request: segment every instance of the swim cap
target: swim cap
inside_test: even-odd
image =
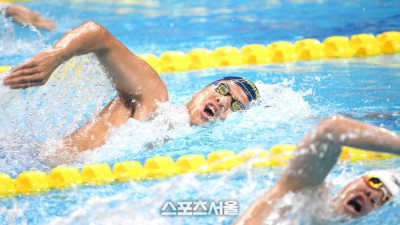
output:
[[[224,77],[216,81],[227,80],[232,81],[240,87],[245,93],[249,101],[249,103],[254,100],[257,100],[259,97],[259,93],[257,88],[254,83],[247,79],[242,77],[230,76],[226,77]]]
[[[390,192],[393,195],[395,195],[399,193],[400,191],[400,174],[397,174],[390,171],[384,170],[375,170],[377,171],[372,171],[367,174],[372,175],[380,179],[381,181]]]

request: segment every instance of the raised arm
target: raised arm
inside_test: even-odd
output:
[[[309,187],[316,187],[322,184],[326,177],[337,161],[342,151],[342,146],[347,146],[400,155],[400,136],[395,133],[379,127],[341,117],[333,117],[325,120],[309,133],[305,137],[297,146],[296,150],[294,151],[288,167],[273,188],[254,202],[234,224],[261,224],[263,220],[270,212],[276,201],[290,191],[294,192]]]
[[[16,67],[8,76],[4,78],[4,84],[8,85],[12,88],[24,88],[44,84],[50,76],[53,71],[63,62],[76,55],[80,55],[94,52],[100,61],[105,67],[111,75],[116,85],[116,88],[127,96],[136,101],[136,105],[140,105],[139,110],[135,108],[135,119],[142,119],[147,116],[149,112],[154,111],[157,107],[157,102],[163,102],[168,100],[168,92],[163,82],[155,71],[145,62],[133,54],[105,28],[93,22],[85,22],[85,23],[69,31],[56,43],[52,49],[40,52],[27,62]]]
[[[347,146],[381,152],[396,154],[400,155],[400,137],[395,133],[380,127],[340,117],[332,117],[324,121],[306,136],[297,146],[297,148],[292,157],[288,168],[282,177],[279,182],[283,182],[293,191],[306,187],[320,185],[336,163],[341,153],[343,146]]]
[[[105,139],[110,125],[118,127],[127,122],[130,117],[140,120],[145,118],[158,107],[157,103],[168,101],[168,93],[165,85],[156,72],[144,61],[132,53],[105,28],[93,22],[87,22],[69,31],[56,43],[52,49],[40,52],[28,61],[16,67],[3,81],[5,85],[9,85],[12,88],[23,88],[45,84],[52,73],[60,64],[74,56],[93,52],[111,76],[119,93],[103,110],[96,119],[91,119],[90,121],[66,138],[64,142],[66,146],[73,150],[68,152],[82,151],[95,148],[105,143]],[[66,160],[69,156],[63,156]],[[73,158],[71,153],[67,153]]]
[[[54,30],[56,27],[54,23],[53,24],[51,20],[44,18],[38,13],[23,6],[13,4],[5,2],[0,2],[0,10],[2,7],[6,7],[5,12],[6,16],[8,16],[12,18],[15,23],[22,25],[29,24],[29,23],[35,26],[35,27],[44,29],[49,30]]]

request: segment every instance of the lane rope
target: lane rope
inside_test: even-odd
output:
[[[295,145],[282,144],[272,147],[270,151],[262,150],[248,149],[237,154],[233,151],[221,150],[210,153],[206,160],[203,155],[193,154],[181,156],[175,163],[172,158],[167,156],[158,156],[147,159],[143,167],[138,161],[126,161],[114,164],[112,171],[110,165],[101,163],[86,165],[80,170],[76,167],[63,166],[52,169],[49,174],[39,171],[28,171],[20,173],[15,180],[5,173],[0,173],[0,196],[11,196],[19,194],[29,194],[48,191],[52,189],[60,189],[82,184],[97,185],[110,183],[118,181],[141,180],[162,178],[190,172],[202,173],[219,172],[229,170],[251,160],[253,168],[283,166],[287,164]],[[253,44],[244,46],[240,49],[228,46],[218,48],[214,51],[206,49],[195,49],[186,54],[181,51],[172,51],[164,52],[158,59],[154,54],[146,53],[138,55],[152,66],[157,72],[162,73],[196,70],[224,66],[230,66],[250,64],[258,64],[277,63],[301,60],[310,60],[327,58],[364,57],[382,54],[392,54],[400,52],[400,32],[390,31],[375,36],[371,34],[358,34],[350,37],[336,36],[326,38],[323,43],[315,39],[306,39],[298,41],[294,44],[284,41],[275,42],[267,46],[259,44]],[[381,160],[395,158],[394,155],[370,152],[354,148],[344,147],[339,161]],[[10,70],[12,66],[0,66],[0,73]],[[76,69],[78,75],[81,67]]]
[[[47,192],[53,189],[63,189],[81,185],[102,185],[117,182],[126,182],[132,180],[138,181],[171,177],[179,174],[190,173],[204,174],[212,172],[221,172],[230,170],[245,163],[250,163],[253,168],[269,168],[283,166],[287,165],[292,153],[297,146],[293,144],[280,144],[272,147],[269,151],[260,149],[246,149],[237,154],[233,151],[229,150],[220,150],[209,153],[206,160],[205,156],[200,154],[190,154],[181,156],[174,162],[172,158],[168,156],[156,156],[146,160],[143,167],[139,161],[125,161],[114,164],[112,171],[109,164],[99,163],[90,164],[85,166],[80,170],[79,168],[70,166],[62,166],[52,169],[48,174],[41,171],[28,171],[20,173],[15,180],[5,173],[0,173],[0,197],[8,197],[21,194],[30,194]],[[344,147],[339,160],[353,162],[369,160],[383,160],[397,158],[395,155],[372,152],[348,147]]]
[[[208,49],[192,49],[187,55],[182,51],[169,51],[162,53],[159,59],[156,55],[149,53],[138,54],[138,56],[147,62],[156,71],[160,74],[165,73],[204,69],[225,66],[233,66],[253,64],[257,64],[280,63],[301,60],[311,60],[329,58],[337,58],[362,57],[373,56],[383,54],[392,54],[400,52],[400,32],[396,31],[389,31],[380,34],[375,37],[373,34],[358,34],[354,35],[349,38],[345,36],[334,36],[326,38],[322,43],[316,39],[305,39],[296,41],[294,45],[290,42],[286,41],[280,41],[272,43],[266,46],[259,44],[252,44],[243,46],[240,50],[237,47],[227,46],[217,48],[213,51]],[[11,66],[0,66],[0,73],[10,70]]]

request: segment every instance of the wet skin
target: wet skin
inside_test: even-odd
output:
[[[6,16],[12,17],[12,21],[20,25],[31,24],[38,28],[49,30],[53,30],[57,27],[56,26],[50,19],[44,18],[38,13],[23,6],[19,5],[12,4],[5,2],[0,2],[0,8],[8,5],[10,7],[5,10]]]
[[[247,208],[234,224],[249,225],[264,224],[264,219],[268,217],[273,210],[277,202],[285,195],[290,192],[297,192],[309,188],[317,188],[321,187],[330,171],[335,165],[342,151],[343,146],[365,149],[377,152],[382,152],[400,155],[400,137],[398,134],[377,126],[340,117],[330,117],[322,122],[311,131],[298,143],[296,148],[292,155],[288,166],[275,185],[267,192],[261,196]],[[371,188],[362,178],[358,178],[339,191],[332,204],[334,210],[345,219],[357,218],[377,209],[382,205],[383,190]]]
[[[13,89],[44,85],[57,67],[74,56],[93,53],[111,76],[118,94],[99,114],[72,133],[63,139],[63,147],[55,151],[56,154],[47,155],[42,157],[54,158],[62,153],[68,154],[68,161],[73,160],[78,152],[89,150],[105,144],[110,127],[119,127],[127,122],[131,118],[138,120],[148,119],[149,114],[156,111],[158,104],[169,100],[167,88],[157,73],[143,60],[136,56],[124,45],[113,36],[108,30],[92,21],[88,21],[77,27],[67,31],[55,44],[52,49],[45,50],[37,54],[29,60],[14,68],[3,80],[3,84]],[[230,112],[230,106],[233,97],[244,105],[248,104],[247,96],[234,82],[227,82],[230,87],[232,96],[224,96],[217,93],[214,89],[214,85],[209,86],[195,94],[186,106],[190,115],[191,125],[198,125],[218,119],[225,119]],[[60,162],[65,162],[64,158]]]
[[[347,185],[337,193],[333,201],[335,210],[338,214],[343,215],[346,217],[354,218],[358,218],[378,209],[384,204],[383,199],[384,194],[382,190],[378,189],[374,189],[367,184],[361,176]],[[384,186],[383,187],[389,193],[388,189]]]
[[[230,89],[230,95],[222,95],[215,91],[215,86],[212,84],[208,86],[202,90],[194,94],[192,98],[185,106],[187,107],[190,118],[191,125],[199,125],[208,122],[213,122],[217,119],[224,120],[231,112],[231,103],[235,100],[241,102],[245,106],[247,106],[249,102],[245,93],[238,85],[231,81],[222,81],[229,85]]]

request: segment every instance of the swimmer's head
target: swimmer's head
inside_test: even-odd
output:
[[[208,122],[212,122],[218,119],[224,119],[232,112],[244,110],[249,107],[249,103],[258,99],[259,97],[259,93],[257,87],[250,81],[241,77],[225,77],[215,81],[202,90],[194,94],[192,99],[186,104],[190,117],[192,125],[199,125]]]
[[[380,170],[378,171],[372,171],[351,182],[336,194],[334,201],[336,212],[348,218],[358,218],[367,214],[379,208],[386,203],[391,200],[392,196],[398,194],[400,190],[400,175],[387,171]]]

